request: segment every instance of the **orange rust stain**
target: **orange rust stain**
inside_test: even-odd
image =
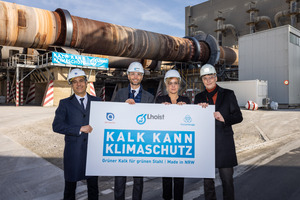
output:
[[[53,13],[50,11],[46,11],[46,18],[48,26],[47,33],[47,37],[45,45],[48,46],[48,45],[52,45],[54,43],[55,37],[54,35],[55,31],[54,22],[55,18]]]

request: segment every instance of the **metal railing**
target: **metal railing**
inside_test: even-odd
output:
[[[50,64],[51,66],[52,56],[52,52],[49,52],[44,54],[38,55],[31,55],[18,53],[8,58],[8,67],[10,68],[14,68],[18,66],[26,68],[28,68],[39,67],[37,68],[48,67]]]

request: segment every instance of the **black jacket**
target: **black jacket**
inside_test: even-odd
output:
[[[164,95],[162,96],[158,96],[156,99],[155,103],[160,103],[167,102],[172,103],[170,97],[168,95]],[[177,100],[177,103],[182,101],[183,102],[187,103],[185,104],[190,104],[190,101],[188,97],[180,96],[179,96]]]
[[[219,87],[215,106],[215,110],[220,112],[226,122],[224,123],[217,120],[215,122],[215,128],[216,162],[216,168],[225,168],[232,167],[237,165],[237,160],[235,146],[234,142],[232,125],[239,123],[243,120],[242,114],[238,105],[237,100],[233,91],[228,89],[226,89]],[[195,104],[202,103],[209,103],[204,92],[200,92],[202,93],[197,94],[195,98]]]

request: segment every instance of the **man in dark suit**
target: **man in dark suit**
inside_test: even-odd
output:
[[[117,93],[115,97],[112,101],[117,102],[125,102],[130,104],[141,103],[153,103],[154,99],[153,95],[146,91],[142,87],[141,82],[143,78],[144,70],[142,65],[138,62],[134,62],[129,65],[127,72],[129,83],[128,87],[120,89]],[[116,176],[115,179],[114,192],[115,200],[124,200],[125,198],[126,176]],[[143,177],[133,177],[134,181],[132,196],[132,200],[142,200],[143,184]]]
[[[195,100],[195,104],[199,104],[203,107],[207,107],[209,103],[209,105],[215,105],[215,109],[214,116],[216,120],[215,125],[215,154],[216,168],[218,168],[220,177],[222,182],[223,194],[223,200],[234,200],[233,168],[233,167],[237,165],[237,160],[234,141],[232,125],[239,123],[243,120],[242,114],[238,105],[237,100],[233,91],[219,87],[216,83],[217,79],[215,68],[211,64],[207,64],[201,67],[200,74],[205,87],[204,91],[196,95]],[[216,200],[216,195],[215,190],[214,179],[204,178],[204,191],[206,200]]]
[[[88,200],[98,200],[98,176],[85,176],[87,151],[88,134],[92,132],[92,128],[89,124],[90,102],[93,101],[100,101],[100,98],[89,95],[86,91],[87,85],[87,77],[83,70],[77,69],[73,69],[68,75],[67,79],[72,88],[74,93],[71,97],[61,100],[55,113],[55,117],[52,125],[53,131],[65,135],[64,164],[64,175],[65,179],[64,198],[66,200],[75,200],[75,194],[77,181],[85,179],[87,180],[88,194]]]

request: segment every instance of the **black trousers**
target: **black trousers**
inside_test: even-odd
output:
[[[183,200],[184,186],[184,178],[170,178],[164,177],[162,178],[163,186],[163,199],[166,200],[171,200],[172,198],[173,190],[173,186],[172,182],[174,182],[174,200]]]
[[[93,176],[86,179],[87,183],[88,193],[88,200],[98,200],[98,196],[99,192],[98,191],[98,178],[97,176]],[[64,200],[75,200],[76,188],[77,182],[71,182],[65,181],[64,198]]]
[[[115,200],[124,200],[125,198],[126,179],[126,177],[124,176],[116,176],[115,179],[114,190],[114,194]],[[140,200],[142,199],[143,187],[143,177],[133,177],[134,182],[133,187],[132,196],[132,200]]]
[[[233,168],[218,168],[219,170],[219,174],[222,182],[223,194],[223,200],[233,200],[235,199],[234,194],[233,174]],[[205,200],[216,200],[216,196],[215,189],[214,179],[206,179],[208,178],[204,179],[204,186]]]

